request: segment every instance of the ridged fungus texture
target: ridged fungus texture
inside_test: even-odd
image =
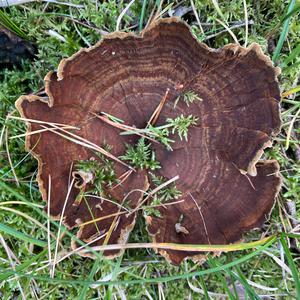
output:
[[[107,35],[93,47],[81,50],[69,58],[62,60],[56,72],[50,72],[45,79],[45,89],[49,99],[23,95],[16,103],[16,107],[24,118],[74,126],[78,130],[49,130],[26,136],[26,147],[39,162],[38,182],[44,201],[48,200],[49,174],[51,179],[50,214],[55,218],[60,218],[65,203],[63,222],[69,228],[79,227],[78,238],[90,243],[94,237],[99,236],[91,245],[126,243],[130,233],[134,226],[137,212],[128,213],[122,208],[126,195],[128,209],[132,211],[140,203],[145,191],[153,187],[149,170],[135,170],[120,184],[113,188],[105,186],[105,194],[109,202],[91,195],[74,205],[80,192],[78,185],[71,185],[74,166],[78,160],[96,159],[92,150],[61,136],[70,132],[100,147],[111,146],[110,153],[116,157],[124,155],[127,144],[134,145],[138,140],[138,135],[120,135],[120,130],[94,116],[103,112],[123,120],[125,124],[143,129],[168,90],[168,97],[156,122],[157,126],[165,124],[167,118],[175,118],[180,115],[192,115],[198,118],[197,124],[189,128],[187,141],[173,134],[173,152],[156,143],[150,144],[162,168],[150,172],[167,180],[179,175],[176,186],[181,192],[178,204],[159,206],[160,216],[146,216],[146,225],[153,242],[192,244],[228,244],[240,240],[244,232],[260,226],[265,220],[272,208],[281,183],[278,163],[273,160],[262,160],[263,149],[272,145],[272,138],[279,133],[281,123],[279,113],[280,93],[277,78],[281,70],[273,66],[271,61],[255,43],[246,48],[232,43],[220,49],[212,49],[196,40],[185,23],[175,18],[156,20],[139,35],[117,32]],[[185,258],[202,259],[203,253],[157,249],[170,261],[177,265]],[[183,101],[175,102],[182,93],[192,90],[201,100],[188,104]],[[116,161],[112,160],[116,176],[121,177],[130,169]],[[40,123],[27,121],[29,133],[43,128]],[[122,251],[104,251],[105,256],[112,257],[119,255]],[[92,220],[98,220],[83,226],[79,225]]]

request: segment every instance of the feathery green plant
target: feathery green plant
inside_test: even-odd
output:
[[[183,100],[186,104],[188,106],[193,103],[195,102],[199,102],[203,101],[196,92],[192,90],[187,90],[189,91],[185,91],[177,97],[174,103],[174,107],[175,109],[180,99],[183,98]]]
[[[172,150],[171,144],[175,141],[169,138],[170,134],[177,134],[182,141],[183,137],[187,142],[188,138],[188,133],[189,127],[197,125],[198,120],[195,116],[191,115],[185,116],[182,114],[174,119],[170,118],[166,118],[166,124],[157,127],[150,125],[147,128],[143,129],[130,130],[119,133],[122,135],[143,134],[152,138],[163,144],[168,150]]]
[[[162,200],[160,201],[165,202],[171,200],[175,200],[179,198],[182,194],[180,190],[178,190],[175,184],[176,183],[174,183],[164,187],[164,188],[160,190],[155,194]],[[163,176],[159,176],[152,173],[150,173],[152,183],[157,187],[158,187],[167,181]]]
[[[189,127],[197,124],[198,118],[192,115],[186,116],[185,117],[182,113],[181,115],[174,119],[168,118],[166,121],[167,125],[172,128],[171,129],[172,134],[178,134],[178,135],[182,141],[183,137],[187,142],[188,138],[188,131]]]
[[[160,212],[157,208],[152,206],[160,206],[167,202],[168,201],[172,200],[176,200],[182,195],[181,191],[177,189],[176,185],[174,183],[169,185],[168,185],[157,191],[150,201],[148,206],[146,206],[143,210],[145,215],[150,216],[162,217],[161,216]],[[167,181],[163,176],[159,176],[152,173],[150,173],[151,176],[151,180],[155,187],[159,187]]]
[[[140,138],[137,143],[136,146],[133,146],[128,144],[126,145],[127,149],[125,154],[119,157],[121,159],[129,162],[133,167],[141,169],[146,169],[155,170],[160,168],[160,163],[156,160],[156,156],[155,152],[151,149],[151,145],[146,143],[145,138]]]
[[[119,180],[117,180],[114,168],[114,163],[101,154],[95,153],[98,159],[94,158],[87,160],[80,160],[76,162],[75,167],[75,171],[81,171],[88,174],[92,177],[91,184],[90,183],[91,189],[87,191],[88,192],[101,196],[103,195],[105,186],[111,187],[115,183]]]

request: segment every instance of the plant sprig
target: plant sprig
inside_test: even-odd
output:
[[[176,185],[174,183],[172,184],[171,184],[158,191],[156,194],[163,202],[171,200],[176,200],[182,195],[181,191],[177,189]],[[163,176],[159,176],[152,173],[150,173],[153,184],[157,187],[163,184],[166,180]]]
[[[152,144],[148,144],[145,142],[145,138],[140,138],[135,146],[130,145],[126,144],[127,149],[125,155],[121,156],[120,155],[120,159],[125,160],[130,162],[132,166],[133,166],[140,169],[146,169],[155,170],[161,168],[160,163],[156,160],[156,156],[154,151],[150,149],[151,145]]]
[[[185,91],[177,97],[174,103],[174,107],[175,109],[181,97],[183,100],[189,108],[189,105],[195,102],[201,102],[202,100],[202,99],[197,93],[192,90],[188,90],[190,91]]]
[[[188,135],[187,137],[189,127],[193,125],[196,125],[197,123],[198,118],[192,115],[190,115],[186,117],[181,114],[180,116],[174,119],[169,118],[165,121],[170,125],[172,134],[173,134],[177,133],[181,140],[182,140],[183,136],[186,141],[188,140]]]
[[[158,191],[157,192],[152,199],[149,205],[149,207],[145,207],[144,210],[144,214],[148,216],[162,217],[161,216],[160,212],[157,208],[152,206],[159,206],[170,200],[175,200],[179,198],[182,194],[180,190],[178,190],[175,184],[173,184],[171,185],[166,186]],[[150,173],[152,183],[157,187],[158,187],[163,184],[167,180],[162,176],[158,176],[152,173]]]
[[[76,171],[81,171],[92,175],[93,179],[91,183],[92,188],[88,192],[96,195],[103,196],[104,192],[104,186],[111,186],[119,180],[116,177],[115,171],[114,169],[113,162],[106,158],[104,155],[96,153],[98,159],[92,158],[88,160],[80,160],[76,162],[75,167]]]
[[[155,195],[149,205],[150,206],[147,206],[143,209],[144,215],[148,216],[152,216],[156,217],[161,218],[161,214],[159,210],[158,210],[156,206],[158,206],[162,204],[161,199],[160,199]]]
[[[169,138],[170,133],[178,135],[182,141],[183,137],[187,142],[188,138],[188,131],[189,127],[197,124],[198,118],[192,115],[185,116],[182,114],[174,119],[168,118],[165,125],[155,127],[151,125],[145,129],[135,130],[130,130],[119,133],[122,135],[130,135],[140,133],[142,133],[155,139],[167,147],[168,150],[173,150],[170,144],[175,141]]]

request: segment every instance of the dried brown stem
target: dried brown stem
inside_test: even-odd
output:
[[[165,95],[164,96],[155,110],[150,118],[148,122],[148,125],[154,125],[156,122],[159,116],[166,101],[170,90],[169,87],[166,91]]]

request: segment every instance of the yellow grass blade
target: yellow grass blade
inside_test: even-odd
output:
[[[136,249],[145,248],[162,249],[182,251],[200,252],[228,252],[244,250],[258,247],[263,245],[272,241],[272,242],[276,240],[276,236],[273,235],[254,242],[244,243],[231,244],[227,245],[198,245],[186,244],[164,243],[136,243],[120,244],[104,245],[100,246],[92,247],[95,251],[117,250],[124,249]],[[83,252],[88,252],[88,250],[84,250]]]

